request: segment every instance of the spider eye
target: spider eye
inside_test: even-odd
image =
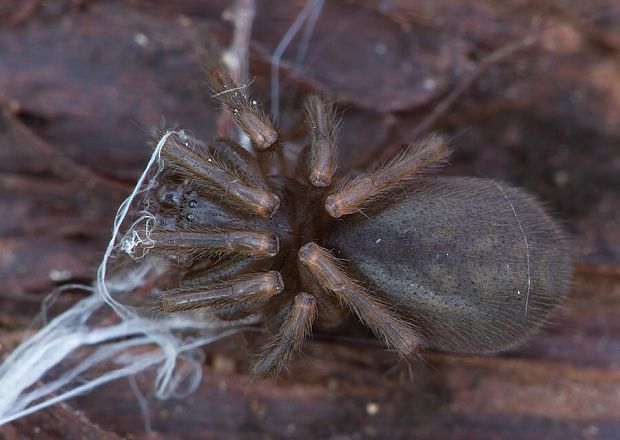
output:
[[[197,205],[197,201],[195,200],[191,200],[188,202],[188,206],[191,208],[195,208]]]
[[[193,222],[195,219],[195,215],[192,213],[188,213],[187,215],[186,213],[185,219],[189,222]]]

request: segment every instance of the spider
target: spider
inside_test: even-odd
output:
[[[570,280],[570,262],[563,233],[536,199],[520,189],[482,178],[429,176],[422,172],[447,160],[449,150],[443,138],[434,135],[414,144],[383,165],[353,177],[335,178],[338,120],[333,102],[325,96],[310,95],[305,102],[307,144],[297,167],[290,173],[273,174],[267,167],[282,146],[276,126],[247,93],[247,87],[239,87],[219,65],[206,66],[213,94],[228,110],[234,122],[249,138],[254,154],[226,137],[205,144],[179,131],[169,137],[161,152],[165,177],[153,200],[163,212],[150,235],[152,252],[174,260],[180,269],[178,284],[162,293],[158,306],[167,314],[207,308],[221,320],[235,320],[255,315],[276,334],[255,356],[250,372],[260,377],[277,377],[315,327],[335,327],[351,312],[400,358],[410,360],[421,350],[427,348],[448,352],[494,353],[516,346],[537,329],[566,294]]]

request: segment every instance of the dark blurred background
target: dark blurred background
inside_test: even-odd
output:
[[[298,64],[299,37],[293,41],[281,60],[281,127],[294,128],[300,116],[299,101],[306,93],[320,91],[334,96],[344,117],[339,161],[344,167],[361,168],[392,155],[410,140],[415,127],[482,65],[489,64],[430,128],[448,135],[455,154],[446,174],[489,176],[523,186],[540,197],[570,233],[575,264],[575,285],[567,305],[538,336],[517,351],[494,357],[454,356],[430,353],[415,366],[412,380],[388,373],[395,361],[377,346],[319,339],[308,343],[304,355],[279,383],[254,381],[243,373],[243,360],[230,341],[209,347],[205,378],[198,392],[186,400],[159,402],[150,397],[152,432],[145,435],[142,414],[126,380],[0,428],[1,438],[143,438],[489,438],[618,438],[620,431],[620,7],[615,0],[574,1],[560,0],[419,0],[329,0],[323,6],[303,60]],[[211,40],[226,48],[232,35],[230,2],[191,0],[171,2],[160,0],[0,0],[0,355],[4,356],[16,345],[47,292],[63,282],[92,280],[109,235],[113,215],[151,155],[151,130],[160,126],[184,128],[205,139],[214,136],[220,109],[211,101],[201,67],[201,56]],[[271,55],[307,1],[258,1],[250,46],[250,75],[254,94],[269,106]],[[537,43],[490,64],[490,56],[535,34]],[[72,303],[78,295],[69,293],[58,300],[57,309]]]

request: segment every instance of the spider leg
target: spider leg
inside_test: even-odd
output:
[[[398,156],[386,164],[373,171],[346,181],[328,195],[325,201],[325,208],[332,217],[337,218],[356,212],[382,197],[388,192],[417,176],[419,172],[446,159],[449,153],[446,143],[441,137],[432,136],[412,145]]]
[[[255,257],[273,257],[279,253],[279,240],[276,234],[259,230],[243,229],[234,229],[211,227],[196,227],[186,230],[155,230],[150,233],[149,237],[153,245],[153,252],[167,255],[176,254],[180,257],[191,259],[195,257],[234,254]]]
[[[231,306],[242,305],[247,309],[256,311],[275,295],[282,291],[284,287],[280,274],[276,271],[240,275],[239,277],[204,288],[198,286],[192,287],[180,287],[165,291],[160,300],[160,308],[166,312],[177,312],[203,308],[208,308],[215,311],[230,312]]]
[[[161,153],[165,166],[170,168],[173,173],[192,181],[192,184],[210,194],[219,193],[225,195],[224,200],[243,210],[265,217],[271,217],[278,209],[280,202],[279,197],[269,189],[265,189],[266,183],[258,183],[248,175],[245,169],[230,169],[221,159],[220,155],[212,154],[201,145],[190,146],[189,141],[178,135],[172,135],[168,140]]]
[[[316,298],[310,294],[302,292],[296,295],[292,305],[276,336],[266,345],[256,359],[252,368],[252,374],[262,377],[276,377],[290,360],[295,352],[299,350],[303,341],[310,333],[317,313]]]
[[[245,258],[233,256],[222,258],[209,258],[195,263],[189,268],[182,273],[182,278],[179,283],[183,286],[194,286],[211,284],[225,279],[234,277],[239,274],[252,272],[257,270],[257,267],[260,263],[260,259]]]
[[[313,186],[324,188],[330,185],[337,166],[336,157],[336,139],[338,124],[333,102],[324,96],[312,95],[305,100],[305,110],[308,138],[310,142],[309,169],[308,179]]]
[[[217,61],[218,57],[207,57],[205,68],[213,97],[222,103],[230,112],[233,120],[240,129],[247,134],[254,148],[259,151],[263,151],[269,148],[277,141],[278,135],[276,128],[257,101],[249,98],[246,92],[247,85],[237,85],[230,76],[226,69]]]
[[[326,291],[332,294],[356,314],[363,323],[373,331],[387,345],[395,350],[403,358],[408,358],[423,344],[422,337],[412,327],[397,316],[382,302],[348,276],[329,252],[315,243],[309,242],[300,249],[298,256],[300,262],[309,272],[317,283]]]
[[[316,298],[317,312],[317,319],[316,323],[319,328],[324,329],[332,328],[341,324],[346,316],[347,310],[342,308],[342,305],[334,295],[325,295],[323,288],[314,281],[314,277],[302,263],[297,259],[297,269],[300,279],[300,284],[312,294]]]
[[[220,319],[225,321],[229,321],[238,320],[249,316],[256,313],[261,309],[265,302],[258,304],[250,302],[240,302],[238,303],[230,304],[221,306],[215,311],[215,315]]]
[[[243,273],[247,273],[258,270],[260,266],[260,259],[254,258],[237,258],[235,255],[215,262],[211,259],[205,260],[191,266],[191,271],[184,273],[180,282],[180,286],[188,288],[202,286],[217,283],[221,284],[222,280],[231,279]],[[223,320],[235,320],[243,318],[257,312],[255,303],[250,302],[239,302],[221,306],[217,309],[215,313],[217,317]]]
[[[229,169],[239,172],[243,172],[247,179],[257,186],[266,191],[272,191],[255,157],[249,152],[239,145],[230,140],[219,139],[213,142],[208,147],[208,151],[213,155],[217,156],[218,162],[222,162],[226,164]]]

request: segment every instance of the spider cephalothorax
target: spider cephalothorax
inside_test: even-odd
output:
[[[169,136],[161,152],[165,180],[174,184],[161,186],[154,200],[167,211],[150,234],[152,252],[174,259],[182,270],[177,287],[162,293],[161,310],[171,313],[207,307],[221,319],[231,320],[257,314],[267,327],[277,329],[277,334],[258,355],[253,367],[254,374],[265,376],[277,375],[315,325],[334,326],[350,310],[401,358],[408,359],[425,345],[445,351],[495,352],[517,344],[538,327],[566,293],[570,277],[570,264],[561,231],[532,197],[517,189],[485,179],[424,177],[419,172],[445,160],[449,152],[441,137],[430,137],[405,149],[398,157],[373,171],[332,182],[336,171],[336,117],[332,103],[325,97],[309,96],[305,108],[308,142],[298,175],[273,175],[264,164],[275,157],[264,152],[280,148],[276,129],[257,104],[219,68],[207,68],[215,96],[228,108],[236,125],[246,133],[257,154],[250,153],[231,140],[221,139],[204,144],[180,132]]]

